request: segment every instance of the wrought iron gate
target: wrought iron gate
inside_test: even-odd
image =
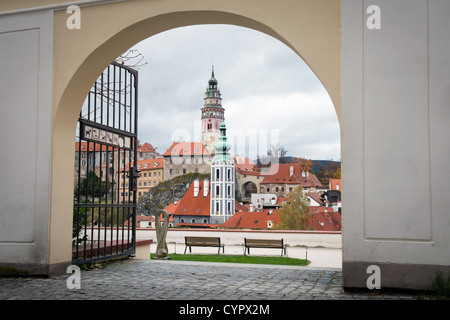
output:
[[[91,89],[82,108],[78,121],[75,164],[74,214],[73,223],[73,248],[72,263],[80,264],[132,255],[135,253],[136,182],[138,175],[136,168],[137,154],[137,109],[138,75],[136,70],[113,62],[100,76]]]

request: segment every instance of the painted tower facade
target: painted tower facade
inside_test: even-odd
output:
[[[235,165],[233,160],[229,154],[230,146],[227,142],[226,133],[226,126],[224,122],[222,122],[219,127],[219,134],[218,141],[215,146],[215,156],[212,161],[211,168],[211,191],[210,220],[212,224],[221,224],[235,214]]]
[[[208,86],[205,93],[204,104],[201,110],[201,127],[202,125],[201,141],[207,150],[211,155],[215,155],[215,149],[214,147],[217,142],[220,135],[220,125],[224,120],[224,109],[222,106],[222,100],[220,91],[218,87],[218,82],[214,75],[214,66],[212,66],[212,75],[208,82]]]

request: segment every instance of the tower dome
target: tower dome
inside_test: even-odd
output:
[[[229,156],[230,145],[227,141],[226,132],[226,125],[223,121],[220,125],[220,135],[217,142],[214,147],[216,151],[216,154],[213,160],[214,161],[230,161],[231,159],[230,154]]]

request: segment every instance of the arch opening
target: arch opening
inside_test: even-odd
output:
[[[73,164],[73,146],[68,142],[73,140],[77,118],[79,111],[90,85],[108,64],[116,57],[141,40],[153,35],[182,26],[205,24],[227,24],[246,27],[265,33],[280,40],[300,56],[299,51],[285,39],[266,25],[244,16],[217,11],[209,12],[180,12],[167,14],[145,19],[126,26],[119,26],[117,32],[111,31],[103,32],[110,35],[100,39],[103,42],[92,45],[79,60],[69,64],[68,68],[64,68],[64,72],[58,73],[55,81],[54,100],[55,105],[53,117],[53,162],[52,167],[53,177],[65,177],[62,184],[53,178],[53,191],[56,195],[56,190],[65,190],[70,183],[69,174],[74,178],[70,166],[61,165],[71,158]],[[71,197],[65,196],[63,197],[53,197],[52,204],[52,212],[63,211],[71,206]],[[68,220],[65,218],[54,215],[55,221]],[[57,70],[61,65],[61,57],[55,64]],[[59,233],[52,230],[52,238],[57,237]],[[341,105],[335,106],[339,117]],[[68,47],[62,55],[67,54]],[[59,188],[65,184],[66,188]]]

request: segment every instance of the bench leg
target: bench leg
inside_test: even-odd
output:
[[[184,254],[186,254],[187,246],[185,246]]]

